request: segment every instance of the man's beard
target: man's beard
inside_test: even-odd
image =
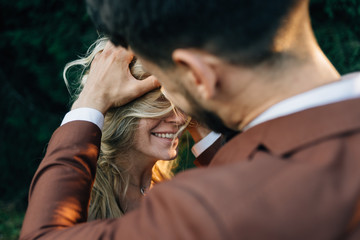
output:
[[[220,133],[224,136],[226,141],[230,140],[232,137],[239,133],[239,131],[236,131],[227,127],[223,122],[217,115],[212,112],[207,110],[200,106],[200,105],[195,99],[187,90],[183,88],[186,98],[189,102],[189,103],[192,107],[191,113],[188,114],[191,116],[197,121],[201,124],[209,128],[215,132]]]

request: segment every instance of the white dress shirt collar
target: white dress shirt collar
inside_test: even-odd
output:
[[[261,123],[280,117],[304,110],[320,106],[355,98],[360,97],[360,72],[354,73],[343,76],[340,80],[329,84],[324,85],[319,87],[284,100],[274,105],[264,112],[257,117],[246,126],[243,130],[247,130],[252,127]]]

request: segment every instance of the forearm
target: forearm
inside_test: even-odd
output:
[[[29,204],[22,228],[21,237],[25,239],[34,238],[53,228],[68,227],[80,222],[86,221],[87,217],[87,210],[92,184],[95,177],[96,163],[98,156],[101,137],[101,131],[97,126],[91,123],[83,121],[74,121],[59,128],[54,134],[49,144],[47,152],[34,177],[30,188],[29,197]]]
[[[219,238],[219,231],[215,222],[207,212],[207,207],[203,206],[201,200],[187,187],[171,186],[160,184],[149,192],[138,210],[128,213],[125,218],[87,222],[87,212],[92,184],[94,179],[101,135],[101,131],[95,124],[84,121],[73,121],[62,126],[55,132],[49,144],[47,152],[32,181],[29,197],[29,204],[23,225],[20,240],[39,239],[109,239],[170,239],[175,236],[185,239],[210,239],[215,236]],[[185,226],[193,226],[202,222],[211,229],[204,231],[192,232]],[[195,215],[189,218],[191,214]]]

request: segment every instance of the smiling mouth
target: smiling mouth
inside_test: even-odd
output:
[[[152,135],[153,135],[160,138],[173,139],[175,138],[176,134],[172,133],[152,133]]]

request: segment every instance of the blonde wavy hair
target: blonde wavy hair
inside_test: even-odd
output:
[[[144,118],[162,118],[174,110],[177,115],[179,113],[168,100],[164,97],[159,89],[152,91],[133,101],[121,107],[111,109],[107,112],[102,132],[101,147],[99,158],[97,164],[97,169],[96,176],[91,195],[88,220],[102,219],[107,218],[117,218],[123,216],[126,210],[126,206],[120,206],[120,202],[125,198],[130,182],[130,178],[129,171],[132,166],[126,155],[129,149],[133,146],[134,136],[136,130],[138,126],[139,119]],[[65,66],[63,74],[64,80],[68,89],[74,100],[78,97],[87,78],[90,65],[96,54],[102,51],[109,40],[106,38],[99,38],[88,50],[86,56],[77,60],[70,62]],[[156,183],[165,180],[170,179],[173,175],[172,170],[177,164],[177,160],[169,161],[160,161],[156,162],[152,170],[152,183]],[[130,70],[134,77],[140,80],[144,79],[150,75],[144,71],[139,63],[134,59],[129,66]],[[80,67],[80,76],[76,77],[81,80],[75,83],[75,92],[71,94],[71,89],[73,89],[68,80],[69,69],[75,67]],[[179,134],[186,126],[186,124],[179,129]]]

